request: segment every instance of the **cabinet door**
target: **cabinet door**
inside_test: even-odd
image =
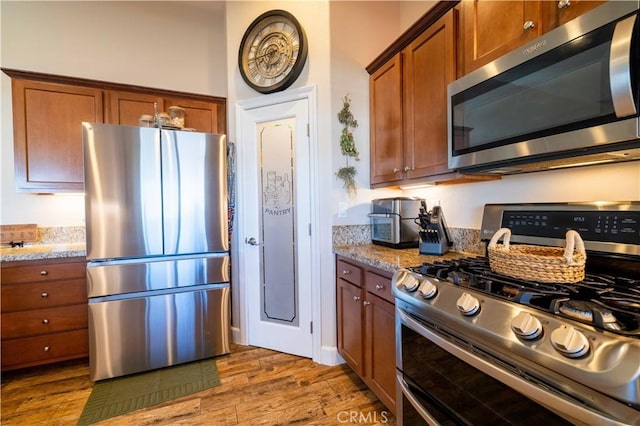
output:
[[[157,103],[158,111],[161,112],[165,110],[165,106],[163,103],[163,99],[159,96],[128,92],[119,92],[112,91],[107,92],[108,106],[106,117],[106,123],[113,124],[138,126],[140,116],[144,114],[153,116],[155,112],[153,103]]]
[[[401,55],[398,54],[370,76],[370,147],[371,153],[370,178],[371,184],[385,183],[400,180],[403,175],[403,151],[402,140],[403,136],[402,113],[402,66]]]
[[[12,79],[14,130],[15,165],[15,175],[17,191],[29,192],[83,191],[82,129],[81,122],[103,122],[103,104],[102,91],[98,89],[17,79]]]
[[[223,113],[224,106],[219,104],[214,103],[180,99],[170,98],[164,100],[166,110],[171,106],[178,106],[185,109],[185,127],[194,129],[199,132],[212,133],[226,133],[226,125],[223,118],[225,114]]]
[[[550,31],[558,26],[562,25],[583,14],[606,2],[607,1],[591,0],[573,0],[569,1],[565,0],[558,0],[554,1],[543,1],[544,27],[544,32]]]
[[[541,35],[544,29],[542,18],[542,2],[529,0],[513,1],[473,0],[465,0],[462,4],[462,12],[459,36],[463,44],[462,76],[492,61]],[[534,27],[525,28],[530,21]]]
[[[452,10],[432,25],[403,51],[404,81],[404,123],[405,165],[409,167],[405,174],[407,179],[418,178],[448,172],[447,145],[448,141],[447,122],[447,85],[455,79],[455,68],[456,62],[454,33],[454,11]]]
[[[395,343],[395,313],[393,304],[370,293],[366,293],[365,309],[366,325],[365,361],[366,369],[365,375],[374,392],[391,411],[395,414],[395,372],[396,368]]]
[[[362,289],[340,278],[337,281],[337,317],[338,351],[351,367],[359,376],[363,376],[363,334],[362,303]]]

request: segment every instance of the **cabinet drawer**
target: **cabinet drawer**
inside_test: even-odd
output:
[[[365,286],[365,290],[394,304],[395,299],[392,293],[391,286],[391,278],[374,273],[370,271],[366,272]]]
[[[3,313],[1,317],[2,324],[1,325],[2,339],[9,339],[40,335],[51,333],[81,329],[87,329],[88,325],[88,304],[84,304],[46,309],[9,313]]]
[[[58,333],[41,336],[3,341],[1,346],[2,352],[2,368],[3,370],[53,362],[69,359],[79,358],[88,356],[88,330],[78,330],[76,331]]]
[[[86,262],[66,263],[50,263],[52,264],[42,263],[35,264],[24,262],[28,264],[3,268],[2,273],[2,280],[3,284],[9,284],[39,281],[45,282],[62,279],[79,278],[84,278],[86,275]]]
[[[338,260],[336,264],[336,273],[338,278],[341,278],[356,285],[361,286],[362,284],[362,269],[359,267],[341,260]]]
[[[47,308],[66,305],[72,305],[87,302],[86,278],[85,277],[65,281],[45,282],[12,285],[8,285],[3,282],[1,293],[1,308],[3,313],[25,310]]]

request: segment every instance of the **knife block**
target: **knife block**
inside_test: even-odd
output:
[[[449,246],[446,241],[443,239],[438,242],[419,242],[419,254],[436,255],[443,255],[449,251]]]

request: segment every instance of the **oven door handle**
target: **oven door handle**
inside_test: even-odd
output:
[[[631,77],[631,45],[633,34],[634,25],[638,15],[634,15],[616,24],[611,44],[609,64],[610,87],[614,109],[616,117],[624,117],[636,114],[636,109],[632,90]]]
[[[396,381],[399,386],[401,391],[403,395],[409,402],[412,406],[418,413],[429,425],[436,426],[440,426],[440,423],[428,413],[413,394],[410,389],[401,372],[396,371]]]

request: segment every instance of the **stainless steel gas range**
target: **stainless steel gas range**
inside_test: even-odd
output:
[[[492,425],[538,425],[573,424],[596,425],[640,425],[640,202],[545,204],[506,204],[485,206],[481,234],[487,241],[499,228],[508,227],[512,232],[511,243],[562,246],[567,229],[575,229],[582,236],[587,251],[586,278],[581,282],[569,284],[546,283],[509,278],[492,272],[487,257],[472,257],[426,264],[396,271],[393,278],[396,307],[397,395],[399,423],[412,426],[421,424]]]

